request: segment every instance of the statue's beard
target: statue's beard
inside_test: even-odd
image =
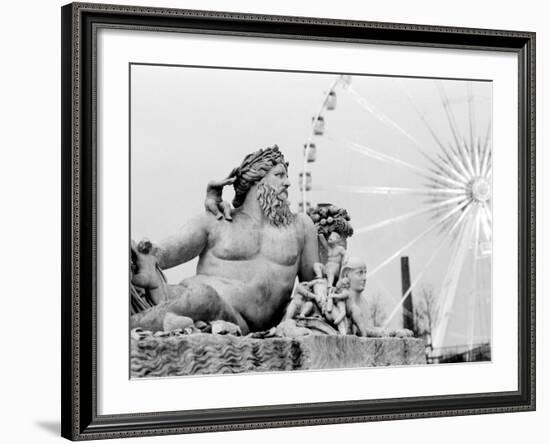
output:
[[[257,198],[264,215],[272,225],[279,227],[289,226],[296,216],[291,211],[286,195],[286,188],[284,189],[285,193],[282,196],[282,191],[264,183],[260,183],[257,188]]]

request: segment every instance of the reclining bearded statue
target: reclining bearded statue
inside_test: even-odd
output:
[[[206,203],[207,211],[189,220],[178,233],[156,244],[141,243],[132,247],[137,269],[132,278],[133,284],[147,291],[156,306],[132,316],[130,328],[140,327],[152,331],[163,330],[166,317],[184,317],[207,322],[218,320],[228,321],[239,326],[243,334],[270,329],[279,323],[291,298],[291,294],[297,277],[299,281],[308,281],[314,278],[313,265],[319,260],[317,234],[314,224],[307,214],[292,214],[288,201],[288,164],[276,145],[247,155],[239,167],[234,169],[225,181],[209,183]],[[187,278],[176,285],[166,285],[157,269],[167,269],[189,261],[195,257],[199,258],[195,276]],[[232,209],[221,198],[223,187],[231,183],[236,191]]]

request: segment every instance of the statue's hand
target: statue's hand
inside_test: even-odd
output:
[[[234,183],[236,179],[235,177],[228,177],[220,181],[212,181],[208,182],[205,203],[205,208],[207,212],[211,213],[219,220],[223,218],[229,221],[232,221],[231,211],[231,207],[228,202],[223,201],[222,195],[223,193],[223,188]]]
[[[311,292],[309,283],[306,282],[302,282],[297,285],[296,289],[296,293],[302,296],[307,299],[313,299],[313,301],[316,297],[316,295]]]

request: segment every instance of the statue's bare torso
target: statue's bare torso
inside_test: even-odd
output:
[[[190,278],[212,286],[222,298],[228,301],[239,313],[254,331],[270,327],[274,317],[280,318],[290,298],[295,279],[299,271],[300,259],[305,244],[305,227],[301,216],[287,227],[281,228],[255,221],[247,215],[235,211],[232,222],[211,220],[208,236],[208,244],[199,257],[197,276]]]
[[[189,222],[175,235],[159,243],[160,252],[159,257],[161,269],[170,268],[198,256],[199,260],[195,276],[185,279],[178,286],[171,286],[170,299],[181,298],[183,291],[192,291],[198,298],[209,287],[244,321],[248,330],[262,330],[270,328],[280,320],[289,301],[296,278],[308,280],[312,278],[313,264],[318,258],[315,229],[310,218],[300,213],[287,227],[277,227],[262,219],[255,219],[243,211],[233,210],[231,221],[219,220],[207,213],[199,216]],[[235,322],[242,326],[243,322]]]

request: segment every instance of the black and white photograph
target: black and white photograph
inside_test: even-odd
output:
[[[129,69],[130,248],[129,253],[130,378],[403,366],[438,365],[492,361],[492,171],[493,85],[490,79],[406,77],[345,73],[131,63]]]

